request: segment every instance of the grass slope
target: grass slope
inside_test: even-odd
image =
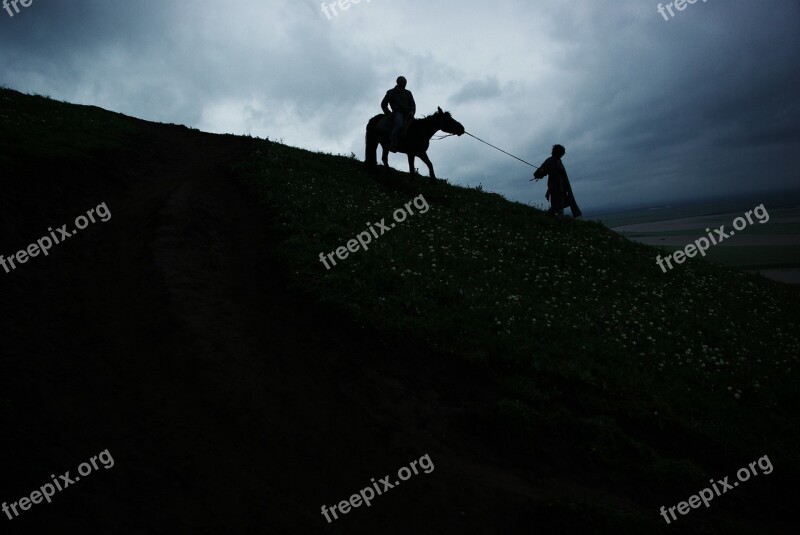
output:
[[[416,355],[452,357],[480,370],[500,392],[485,409],[464,411],[474,393],[465,387],[447,394],[463,440],[448,446],[477,456],[525,481],[517,491],[521,498],[500,512],[515,532],[669,532],[657,509],[672,506],[707,486],[710,478],[720,479],[766,454],[775,468],[771,475],[758,477],[677,522],[684,533],[787,533],[794,522],[792,487],[800,472],[797,384],[800,312],[797,289],[694,260],[665,275],[654,264],[655,249],[627,241],[596,222],[554,221],[535,209],[489,194],[399,173],[381,179],[365,173],[357,160],[299,150],[275,142],[242,140],[257,147],[248,159],[229,165],[262,204],[271,224],[277,261],[297,302],[334,322],[360,329],[377,354],[400,346],[413,363]],[[136,188],[136,177],[115,165],[115,153],[155,154],[156,147],[137,122],[96,108],[67,105],[2,89],[0,96],[1,161],[4,172],[38,171],[31,177],[48,176],[61,166],[101,167],[111,177]],[[317,258],[351,239],[421,194],[431,209],[413,216],[327,272]],[[35,194],[46,186],[29,183],[2,186],[3,227],[22,237],[42,225]],[[350,488],[330,489],[330,495],[346,494]],[[446,525],[430,531],[448,534]]]
[[[359,162],[265,142],[240,171],[271,212],[284,237],[279,250],[295,277],[295,289],[384,333],[387,339],[410,339],[486,365],[505,393],[490,416],[495,451],[520,459],[522,469],[548,480],[547,508],[555,526],[572,521],[639,522],[644,526],[659,522],[658,506],[675,504],[702,489],[710,477],[721,477],[766,454],[779,465],[772,480],[751,484],[717,504],[707,519],[696,513],[690,522],[736,531],[738,515],[760,523],[789,517],[791,507],[782,492],[799,470],[794,445],[800,437],[796,420],[800,309],[796,289],[695,260],[665,275],[654,263],[656,249],[629,242],[597,223],[551,220],[540,211],[493,195],[440,183],[432,186],[404,173],[377,182],[361,171]],[[431,208],[426,214],[417,214],[328,271],[318,259],[319,252],[330,253],[382,218],[392,222],[392,213],[421,193]]]

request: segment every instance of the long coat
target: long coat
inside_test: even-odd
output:
[[[551,211],[555,212],[563,209],[569,207],[574,218],[580,217],[582,213],[579,208],[574,198],[569,179],[565,168],[560,158],[552,156],[548,158],[534,174],[535,178],[542,178],[548,175],[548,190],[550,194]]]

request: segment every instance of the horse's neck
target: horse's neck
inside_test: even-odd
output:
[[[427,117],[417,121],[418,125],[419,131],[422,135],[429,139],[433,137],[433,136],[439,129],[435,124],[435,118],[431,117]]]

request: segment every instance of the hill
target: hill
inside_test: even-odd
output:
[[[794,524],[792,482],[798,475],[798,289],[694,260],[664,275],[654,262],[654,249],[627,241],[596,222],[551,220],[538,210],[486,193],[399,173],[372,176],[354,159],[305,151],[267,140],[206,134],[179,126],[150,123],[105,111],[2,90],[0,94],[0,206],[2,233],[0,252],[7,258],[103,202],[111,214],[0,277],[4,308],[0,407],[5,465],[0,500],[13,502],[107,448],[116,464],[57,494],[52,504],[36,506],[5,524],[15,530],[80,529],[87,533],[529,533],[617,532],[788,533]],[[766,455],[775,471],[750,480],[667,526],[658,509],[672,506]],[[329,523],[321,512],[427,454],[434,467]]]

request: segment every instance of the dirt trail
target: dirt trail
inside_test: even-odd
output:
[[[285,277],[271,257],[272,241],[263,212],[228,173],[228,165],[250,151],[247,140],[146,124],[154,150],[131,161],[131,183],[68,202],[76,215],[101,194],[113,213],[110,223],[89,228],[44,262],[19,277],[8,294],[20,311],[10,324],[11,335],[29,342],[6,355],[14,378],[7,387],[10,472],[3,479],[1,500],[16,500],[46,482],[50,473],[62,473],[108,447],[117,464],[58,494],[52,505],[37,506],[11,522],[21,532],[54,529],[92,533],[514,533],[533,494],[525,474],[518,474],[511,461],[480,449],[484,431],[473,423],[496,398],[496,393],[481,371],[442,355],[384,347],[375,336],[300,300],[286,290]],[[427,453],[436,470],[416,477],[327,526],[319,507],[334,504]]]

